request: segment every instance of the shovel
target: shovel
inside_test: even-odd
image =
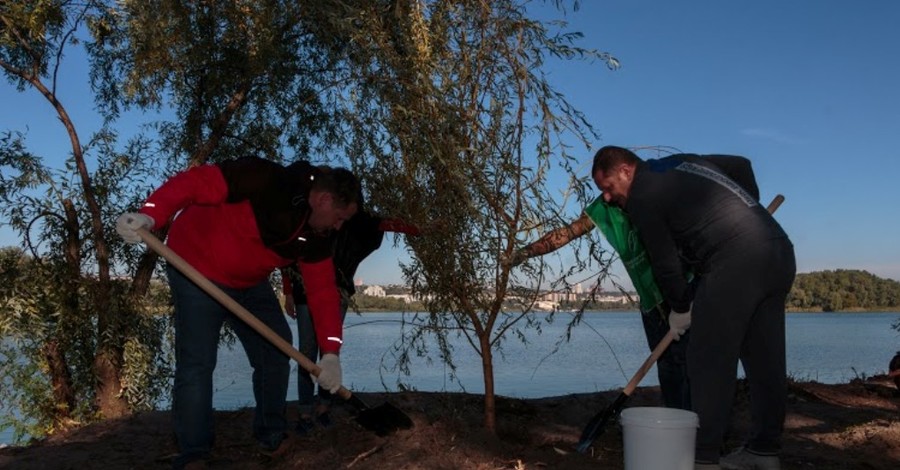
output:
[[[674,333],[671,329],[657,345],[613,403],[593,417],[584,428],[576,448],[579,453],[584,453],[603,431],[608,423],[619,416],[627,400],[637,387],[640,382],[653,365],[665,351],[674,339]],[[784,201],[784,196],[779,194],[774,197],[766,209],[772,215]]]
[[[317,378],[322,369],[278,335],[251,313],[215,285],[146,229],[142,228],[136,231],[145,243],[204,291],[215,299],[266,339],[287,355],[297,361],[299,365]],[[359,424],[383,437],[399,429],[410,429],[413,425],[411,418],[399,409],[389,403],[385,403],[376,407],[370,407],[355,394],[342,386],[336,394],[352,404],[357,411],[356,419]]]

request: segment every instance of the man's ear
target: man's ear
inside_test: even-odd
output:
[[[309,204],[313,209],[318,210],[325,208],[331,202],[332,196],[331,194],[325,191],[311,191],[309,197]]]
[[[633,179],[634,173],[636,166],[625,163],[623,163],[620,170],[627,181],[631,181]]]

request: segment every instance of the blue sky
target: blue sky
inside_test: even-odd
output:
[[[555,62],[548,67],[552,83],[580,108],[602,135],[592,148],[583,150],[586,163],[595,149],[608,144],[627,146],[668,146],[691,153],[728,153],[751,157],[764,202],[781,192],[787,199],[776,216],[795,243],[799,273],[827,269],[861,269],[900,281],[900,211],[896,207],[900,201],[900,60],[900,3],[886,0],[861,2],[822,0],[770,1],[583,0],[579,12],[567,11],[568,28],[585,33],[580,46],[611,52],[621,63],[621,68],[612,72],[601,63]],[[66,155],[68,141],[48,105],[33,90],[22,94],[6,84],[0,86],[0,129],[28,130],[33,150],[49,157]],[[381,249],[362,264],[357,275],[367,283],[400,283],[398,259],[408,259],[402,249],[394,249],[390,235]],[[59,92],[79,126],[83,140],[98,123],[84,87],[72,79]],[[0,246],[16,243],[7,229],[0,229]]]
[[[565,15],[570,28],[585,33],[581,45],[609,52],[621,61],[621,68],[613,73],[601,64],[572,63],[552,64],[551,81],[583,110],[602,135],[592,150],[583,151],[586,162],[600,145],[672,146],[684,152],[737,154],[751,157],[764,202],[780,192],[787,197],[776,216],[795,244],[799,273],[827,269],[865,269],[877,275],[900,280],[900,63],[900,2],[882,1],[859,2],[819,0],[774,1],[766,0],[741,1],[606,0],[582,2],[580,11]],[[393,250],[382,249],[362,264],[359,274],[366,280],[378,278],[378,267],[395,264]]]

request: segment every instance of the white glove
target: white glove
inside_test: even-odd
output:
[[[673,310],[669,315],[668,319],[670,328],[674,333],[675,342],[681,339],[679,338],[691,327],[691,308],[689,308],[687,312],[681,313],[677,313]]]
[[[144,214],[138,213],[125,213],[118,217],[116,224],[116,231],[127,243],[140,243],[142,240],[138,234],[137,229],[142,228],[151,229],[155,224],[154,219]]]
[[[321,358],[319,362],[320,372],[317,378],[316,378],[320,388],[325,389],[332,393],[336,393],[341,388],[342,382],[342,372],[339,355],[331,353],[326,353]]]

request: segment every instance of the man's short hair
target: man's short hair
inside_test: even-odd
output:
[[[635,165],[642,161],[635,153],[625,148],[614,146],[605,146],[596,152],[594,157],[591,175],[595,175],[599,171],[606,173],[618,165],[623,163]]]
[[[344,168],[339,167],[319,166],[318,171],[311,187],[312,190],[327,192],[333,195],[337,204],[344,207],[352,203],[360,203],[361,185],[355,175],[350,171]]]

